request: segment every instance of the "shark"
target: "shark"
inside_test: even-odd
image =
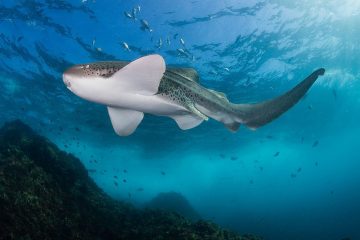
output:
[[[111,61],[80,64],[71,67],[63,73],[63,81],[67,88],[76,95],[86,100],[106,106],[114,131],[121,136],[131,135],[142,121],[145,113],[173,118],[181,130],[194,128],[210,118],[222,123],[233,132],[237,131],[242,124],[252,129],[256,129],[274,120],[291,108],[303,97],[318,78],[325,73],[325,68],[319,68],[313,72],[289,91],[275,98],[255,103],[231,103],[225,94],[205,87],[200,84],[199,75],[195,69],[183,67],[166,66],[163,57],[157,54],[151,54],[132,61]]]

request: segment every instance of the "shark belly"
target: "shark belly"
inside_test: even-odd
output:
[[[121,136],[127,136],[133,133],[142,120],[145,113],[159,116],[163,116],[170,117],[176,120],[177,116],[183,117],[188,115],[188,110],[182,106],[172,102],[165,98],[155,95],[149,96],[134,94],[124,94],[117,97],[109,99],[106,101],[101,102],[101,104],[107,105],[108,111],[110,118],[111,122],[116,133]]]
[[[172,101],[165,96],[155,95],[148,96],[144,95],[136,94],[119,94],[119,95],[105,99],[98,103],[105,105],[116,108],[129,109],[149,114],[160,116],[171,116],[181,114],[185,114],[189,111],[185,107]]]

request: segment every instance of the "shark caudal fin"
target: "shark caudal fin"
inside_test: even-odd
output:
[[[314,71],[314,72],[292,89],[284,94],[276,98],[262,102],[254,104],[234,104],[235,112],[238,118],[240,123],[244,124],[250,128],[255,129],[268,123],[278,117],[289,109],[294,105],[302,98],[317,79],[320,75],[324,75],[325,71],[324,67]],[[234,126],[234,130],[238,129],[238,125]]]

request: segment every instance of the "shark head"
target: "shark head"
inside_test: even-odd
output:
[[[148,56],[140,58],[132,62],[120,61],[99,62],[75,65],[67,70],[63,74],[63,81],[67,88],[76,95],[86,100],[106,105],[114,105],[121,106],[123,102],[116,100],[120,96],[141,94],[148,95],[153,95],[157,92],[159,84],[165,70],[165,63],[163,58],[159,55],[148,55]]]
[[[82,65],[77,65],[70,68],[66,71],[63,74],[63,81],[67,88],[72,91],[72,88],[74,81],[79,81],[79,79],[83,79],[85,75],[84,70]]]
[[[102,86],[105,80],[111,77],[114,73],[118,71],[128,64],[128,62],[98,62],[94,63],[74,65],[63,73],[63,81],[66,86],[70,91],[79,96],[87,99],[90,93],[95,94],[97,89]]]
[[[160,82],[166,69],[165,62],[163,58],[159,55],[154,54],[143,57],[129,63],[124,61],[108,62],[101,62],[86,64],[75,65],[64,72],[63,77],[63,81],[67,88],[76,95],[84,99],[107,106],[111,121],[117,134],[124,136],[130,135],[136,128],[143,118],[143,111],[138,111],[144,109],[143,105],[148,103],[149,96],[153,96],[157,93]]]
[[[99,82],[99,77],[97,73],[90,70],[90,65],[83,64],[81,65],[76,65],[70,68],[63,73],[63,81],[67,88],[76,95],[84,98],[85,97],[87,92],[91,91],[92,86],[96,85],[96,82]]]

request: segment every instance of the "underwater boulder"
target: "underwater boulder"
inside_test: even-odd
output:
[[[114,200],[107,195],[93,182],[80,160],[73,156],[61,150],[47,139],[37,134],[28,126],[18,120],[5,124],[0,130],[0,239],[81,239],[96,240],[105,239],[109,240],[116,239],[190,239],[194,240],[207,239],[222,240],[220,239],[254,240],[259,238],[248,235],[242,236],[223,229],[212,223],[201,221],[193,223],[176,213],[156,210],[139,210],[130,205],[123,202]]]
[[[193,221],[196,221],[201,219],[200,215],[195,211],[188,201],[182,194],[175,192],[162,192],[164,193],[160,193],[151,200],[146,204],[145,203],[145,207],[152,209],[158,209],[162,210],[175,212],[184,217]]]

